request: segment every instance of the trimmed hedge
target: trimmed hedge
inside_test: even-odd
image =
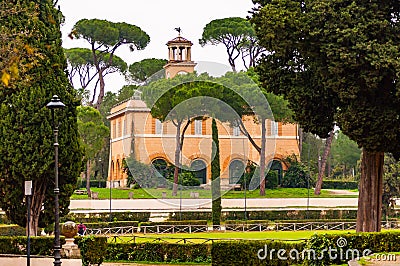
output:
[[[101,265],[104,260],[105,256],[105,252],[104,252],[107,248],[108,244],[107,243],[107,237],[88,236],[86,237],[77,237],[74,242],[79,246],[80,252],[83,266],[94,265],[94,264]]]
[[[306,248],[317,251],[316,256],[319,260],[309,260],[305,261],[305,265],[321,265],[342,264],[352,259],[352,253],[350,253],[346,256],[347,252],[358,250],[360,257],[370,249],[371,253],[386,252],[396,252],[400,251],[400,232],[382,232],[378,233],[359,233],[337,234],[317,234],[311,237],[307,242]],[[335,260],[333,256],[329,256],[329,252],[323,252],[324,249],[329,250],[337,249],[337,253],[331,253],[338,256]]]
[[[94,180],[90,180],[90,187],[93,188],[106,188],[106,181],[103,180],[99,181]],[[81,180],[79,181],[78,182],[78,188],[86,188],[86,180]]]
[[[263,265],[276,265],[276,266],[297,264],[301,263],[301,260],[291,259],[289,256],[291,250],[294,249],[301,251],[305,246],[305,242],[291,242],[269,241],[253,241],[244,240],[240,241],[214,242],[212,245],[212,265],[221,265],[232,266],[236,265],[240,266],[245,265],[259,266]],[[285,252],[284,256],[288,256],[288,260],[281,260],[277,255],[277,251],[284,248]],[[272,260],[270,254],[273,248],[275,252],[272,252]],[[262,258],[266,255],[264,259]]]
[[[26,254],[27,237],[19,236],[0,236],[0,254],[13,254],[22,255]],[[54,237],[45,237],[41,236],[39,237],[31,237],[31,254],[34,255],[51,256],[53,253],[54,241]],[[61,245],[65,244],[65,238],[60,236],[60,241]]]
[[[187,220],[183,221],[173,221],[155,222],[144,222],[140,223],[140,226],[144,226],[163,225],[207,225],[207,220]]]
[[[138,227],[139,223],[138,221],[118,221],[114,222],[103,222],[91,223],[87,223],[84,225],[88,228],[95,229],[104,228],[123,227],[133,226],[134,227]]]
[[[104,212],[100,213],[70,213],[62,218],[62,222],[71,221],[77,222],[81,222],[85,224],[90,223],[105,222],[109,222],[109,212]],[[114,221],[132,221],[145,222],[149,221],[150,216],[151,212],[113,212],[112,217]]]
[[[26,234],[26,229],[20,226],[16,225],[12,225],[8,226],[0,226],[0,236],[25,236]]]
[[[351,210],[333,209],[327,210],[284,210],[254,211],[247,211],[247,220],[268,220],[272,221],[279,220],[281,221],[286,220],[296,220],[313,219],[318,220],[345,219],[356,219],[357,215],[357,209]],[[182,220],[211,220],[211,212],[182,212]],[[221,221],[232,220],[244,220],[244,211],[226,211],[222,212]],[[168,220],[173,221],[179,220],[179,213],[170,213]]]
[[[105,260],[141,261],[154,262],[184,262],[207,263],[211,263],[211,247],[207,244],[186,244],[164,243],[109,243],[107,248]]]
[[[333,180],[324,180],[322,186],[323,189],[358,189],[358,182],[356,181],[351,181]]]

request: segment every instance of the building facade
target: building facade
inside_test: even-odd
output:
[[[147,164],[163,162],[169,164],[174,164],[176,141],[176,128],[172,122],[161,122],[151,116],[150,110],[140,98],[140,94],[136,93],[132,98],[120,103],[112,108],[108,118],[111,124],[110,163],[108,178],[108,187],[112,183],[112,187],[127,186],[127,175],[122,171],[123,160],[133,154],[138,161]],[[238,127],[232,127],[227,123],[217,122],[219,134],[221,171],[221,185],[235,184],[242,174],[248,161],[259,163],[260,155],[250,142],[247,137],[242,134]],[[186,132],[182,153],[182,165],[195,169],[196,174],[201,184],[210,183],[212,154],[211,119],[203,118],[194,121],[190,124]],[[287,156],[294,155],[299,156],[298,135],[298,124],[288,124],[267,120],[266,125],[267,142],[266,157],[266,163],[270,165],[273,170],[277,171],[280,178],[287,167],[283,161]],[[183,37],[179,36],[167,43],[168,49],[168,63],[164,66],[166,78],[171,78],[179,74],[192,73],[196,65],[191,59],[191,49],[192,43]],[[260,146],[261,142],[261,123],[256,123],[252,116],[242,117],[243,123],[255,142]]]

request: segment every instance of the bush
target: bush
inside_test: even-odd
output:
[[[368,252],[367,249],[371,251],[371,253],[386,252],[396,252],[400,251],[400,232],[384,232],[382,233],[358,233],[336,234],[337,235],[329,234],[318,234],[311,237],[307,242],[306,248],[315,250],[318,260],[308,259],[305,262],[306,265],[328,265],[345,263],[352,259],[350,252],[346,257],[346,251],[358,251],[361,257],[364,252]],[[337,249],[337,252],[332,253],[332,255],[337,255],[335,260],[333,256],[329,256],[329,252],[323,252],[324,249],[328,250]],[[343,255],[340,254],[341,250],[343,251]]]
[[[290,250],[295,249],[300,251],[304,249],[305,243],[301,242],[296,243],[292,242],[266,241],[226,241],[222,242],[213,242],[211,251],[212,257],[212,265],[224,265],[228,266],[235,265],[250,265],[254,266],[263,265],[278,265],[276,266],[299,264],[301,260],[290,259],[289,254]],[[284,255],[289,258],[286,260],[280,260],[276,254],[279,249],[287,250]],[[275,250],[271,260],[269,255],[273,248]],[[264,259],[259,259],[258,255],[262,256],[267,255]]]
[[[140,223],[140,226],[144,226],[163,225],[207,225],[207,220],[183,220],[179,221],[173,221],[155,222],[146,222]]]
[[[251,190],[255,189],[259,189],[260,185],[260,175],[259,168],[254,166],[250,166],[250,172],[245,174],[241,176],[238,182],[241,186],[242,191],[243,190],[245,186],[245,180],[246,182],[246,188]],[[266,175],[266,180],[265,187],[269,189],[274,189],[278,187],[278,173],[275,171],[268,171]]]
[[[87,223],[84,225],[88,228],[95,229],[105,228],[124,227],[132,226],[134,227],[138,227],[139,222],[137,221],[118,221],[114,222],[103,222],[91,223]]]
[[[105,256],[105,252],[107,249],[107,238],[105,237],[96,237],[92,235],[93,236],[75,238],[75,242],[78,246],[79,247],[82,260],[82,266],[86,266],[94,264],[101,265],[104,260]]]
[[[322,188],[325,189],[358,189],[358,182],[356,181],[351,181],[333,180],[324,180],[323,183]]]
[[[104,222],[109,222],[109,217],[110,217],[108,212],[103,212],[101,213],[70,213],[61,219],[63,223],[64,222],[68,221],[81,222],[87,224],[87,223]],[[113,212],[112,215],[113,220],[122,221],[133,221],[144,222],[149,220],[150,216],[150,212]]]
[[[313,181],[307,172],[306,169],[301,163],[294,160],[290,161],[290,166],[283,177],[282,182],[282,187],[289,188],[303,188],[312,187],[314,184],[314,179]]]
[[[8,226],[0,226],[0,236],[25,236],[26,234],[26,229],[20,226],[16,225],[12,225]]]
[[[98,180],[90,180],[90,187],[93,188],[106,188],[106,181],[104,180],[96,181]],[[86,180],[81,180],[79,181],[78,182],[78,188],[86,188]]]
[[[0,254],[8,254],[25,255],[26,253],[27,237],[21,236],[0,236]],[[41,236],[39,237],[31,237],[31,254],[34,255],[51,256],[53,253],[54,241],[54,237],[45,237]],[[61,245],[65,244],[65,238],[60,236],[60,241]]]
[[[168,220],[171,221],[176,221],[180,220],[180,217],[183,220],[206,220],[211,221],[212,217],[211,211],[209,212],[180,212],[182,213],[176,212],[170,212],[169,215]]]
[[[106,257],[107,260],[141,261],[152,262],[187,262],[206,263],[210,263],[211,252],[210,251],[210,245],[206,244],[185,244],[163,243],[109,243],[107,248]]]

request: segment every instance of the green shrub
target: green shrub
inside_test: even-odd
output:
[[[101,265],[106,255],[105,252],[107,249],[107,237],[97,237],[93,236],[81,237],[75,238],[75,242],[78,246],[80,250],[82,261],[82,266],[86,266],[94,264]]]
[[[356,181],[351,181],[333,180],[324,180],[323,183],[322,188],[325,189],[358,189],[358,182]]]
[[[311,178],[307,172],[305,167],[299,162],[298,162],[294,160],[290,162],[290,166],[283,177],[282,182],[282,187],[289,188],[305,188],[314,186],[314,182]]]
[[[210,245],[206,244],[185,244],[163,243],[109,243],[107,249],[106,256],[106,260],[144,261],[149,262],[187,262],[210,263],[211,254],[210,249]]]
[[[400,251],[400,232],[382,232],[380,233],[358,233],[336,234],[337,235],[329,234],[317,234],[311,237],[307,242],[306,248],[315,250],[318,260],[309,259],[305,260],[305,265],[328,265],[345,263],[352,259],[352,253],[346,253],[348,252],[357,250],[362,257],[363,252],[368,252],[369,249],[371,253],[386,252],[396,252]],[[335,260],[334,256],[330,256],[328,252],[321,252],[324,250],[334,249],[338,250],[332,255],[337,255]]]
[[[102,180],[99,181],[95,180],[90,180],[90,187],[93,188],[106,188],[106,181]],[[78,180],[78,186],[76,187],[81,188],[86,188],[86,180],[80,180],[79,182]]]
[[[88,228],[95,229],[105,228],[124,227],[132,226],[134,227],[138,227],[139,222],[137,221],[118,221],[114,222],[103,222],[91,223],[87,223],[84,225]]]
[[[176,212],[171,212],[170,211],[168,220],[171,221],[177,221],[181,219],[182,220],[206,220],[210,221],[212,219],[212,215],[210,210],[209,212],[180,212],[182,213]]]
[[[207,225],[207,220],[184,220],[180,221],[173,221],[155,222],[146,222],[140,223],[140,226],[144,226],[161,225]]]
[[[26,234],[26,229],[20,226],[16,225],[12,225],[8,226],[0,226],[0,236],[25,236]]]
[[[293,243],[295,242],[266,241],[252,241],[247,240],[243,241],[234,241],[214,242],[212,245],[212,265],[219,265],[234,266],[250,265],[254,266],[263,265],[275,265],[279,266],[284,265],[291,265],[302,262],[300,261],[302,260],[290,259],[289,254],[290,250],[295,249],[300,251],[304,249],[305,243],[301,242]],[[289,258],[286,260],[280,260],[277,255],[278,249],[283,249],[287,252],[283,255]],[[274,252],[271,260],[269,255],[273,248],[276,251]],[[259,259],[258,254],[262,258],[266,255],[265,259]]]
[[[81,222],[85,224],[89,223],[102,222],[109,222],[109,217],[110,217],[108,212],[103,212],[99,213],[70,213],[62,218],[62,222],[73,221],[77,223]],[[145,222],[149,220],[151,212],[131,212],[113,212],[112,217],[114,221],[132,221]]]
[[[12,254],[21,255],[26,254],[27,237],[23,236],[0,236],[0,254]],[[31,254],[36,255],[49,256],[53,254],[54,241],[54,237],[45,237],[41,236],[39,237],[31,237]],[[65,238],[60,236],[60,241],[61,245],[65,244]]]

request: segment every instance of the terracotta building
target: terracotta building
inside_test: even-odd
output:
[[[110,162],[107,185],[109,186],[111,180],[113,187],[126,186],[127,182],[126,174],[122,172],[122,160],[134,152],[135,156],[138,161],[148,164],[162,161],[173,164],[174,160],[176,128],[169,122],[162,123],[151,116],[150,110],[140,98],[140,92],[130,99],[120,103],[112,108],[108,117],[111,125]],[[218,122],[220,149],[221,175],[221,185],[235,184],[243,172],[248,161],[259,162],[259,154],[245,136],[240,132],[239,128],[232,128],[229,124]],[[196,174],[202,184],[210,183],[211,173],[211,119],[203,119],[192,122],[186,132],[182,155],[182,165],[197,169]],[[267,138],[266,163],[271,165],[271,169],[278,171],[280,179],[286,166],[281,160],[290,155],[299,155],[298,140],[298,126],[294,124],[284,124],[267,120]],[[191,59],[191,49],[192,43],[183,37],[179,36],[167,43],[168,49],[168,63],[164,66],[166,78],[173,78],[176,74],[192,73],[196,65]],[[255,123],[253,117],[243,117],[242,121],[258,146],[261,142],[261,128],[259,123]]]

